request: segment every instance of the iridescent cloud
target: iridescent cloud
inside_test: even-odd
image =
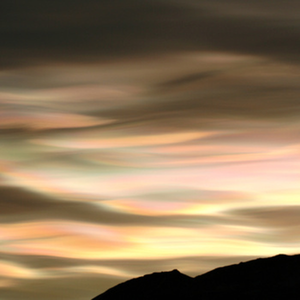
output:
[[[70,5],[65,1],[18,1],[14,4],[7,0],[1,0],[5,17],[1,26],[0,89],[0,269],[0,297],[7,300],[24,299],[89,299],[121,281],[147,273],[178,268],[189,275],[194,276],[219,266],[280,253],[293,254],[299,252],[300,214],[300,160],[299,19],[296,15],[300,5],[294,1],[281,2],[264,0],[247,2],[233,1],[155,1],[115,0],[105,4],[92,0],[83,4],[76,0]]]

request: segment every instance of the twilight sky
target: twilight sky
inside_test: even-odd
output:
[[[156,271],[177,269],[191,276],[198,275],[215,267],[279,253],[296,254],[300,249],[300,2],[291,0],[226,0],[26,0],[0,0],[0,241],[0,298],[6,300],[41,299],[87,300],[122,281]]]

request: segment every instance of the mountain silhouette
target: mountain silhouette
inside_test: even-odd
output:
[[[150,274],[124,282],[112,288],[91,300],[122,300],[126,299],[137,300],[202,300],[236,299],[257,300],[285,299],[287,300],[300,299],[300,255],[296,255],[290,256],[281,254],[276,256],[268,258],[263,258],[215,269],[211,271],[193,278],[181,273],[177,270]]]

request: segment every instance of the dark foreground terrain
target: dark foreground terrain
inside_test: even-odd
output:
[[[146,300],[150,299],[155,300],[183,300],[197,299],[201,300],[224,299],[262,299],[266,300],[271,299],[283,299],[285,300],[296,299],[300,300],[300,255],[288,256],[284,254],[269,258],[259,259],[219,268],[194,278],[185,275],[176,270],[168,272],[155,273],[129,280],[114,287],[94,298],[92,300],[122,300],[126,299],[139,300]]]

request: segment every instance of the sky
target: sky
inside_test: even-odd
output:
[[[51,0],[1,0],[0,7],[0,254],[0,299],[88,300],[120,282],[149,273],[177,269],[190,276],[196,276],[217,267],[281,253],[297,254],[300,248],[300,1],[258,0],[247,1],[227,0]]]

